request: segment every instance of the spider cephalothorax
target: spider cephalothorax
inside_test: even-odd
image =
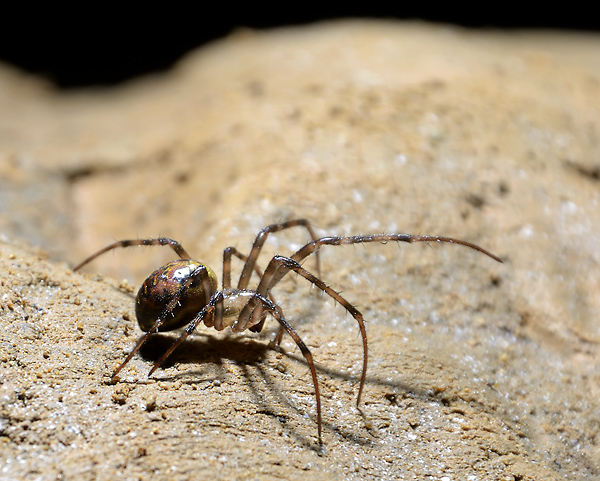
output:
[[[312,354],[293,327],[286,320],[281,309],[272,297],[271,290],[290,272],[295,272],[338,302],[353,316],[359,325],[363,347],[363,365],[357,398],[358,407],[365,383],[368,361],[367,336],[362,314],[340,294],[324,283],[321,279],[302,267],[300,262],[314,253],[316,257],[318,275],[320,275],[318,251],[321,246],[370,243],[375,242],[434,242],[458,244],[472,248],[502,263],[501,259],[475,244],[449,237],[402,234],[378,234],[354,236],[317,238],[309,222],[303,218],[266,226],[259,232],[248,257],[233,247],[224,249],[222,287],[219,291],[217,277],[211,269],[198,261],[193,260],[178,242],[168,238],[124,240],[113,243],[84,260],[74,270],[78,269],[102,254],[115,248],[145,245],[170,246],[181,259],[170,262],[155,271],[144,281],[136,297],[136,314],[140,327],[145,332],[131,352],[112,374],[113,380],[147,340],[152,333],[177,329],[185,326],[185,330],[170,348],[163,354],[150,371],[150,376],[165,360],[201,323],[220,331],[229,326],[234,332],[241,332],[247,329],[260,333],[269,314],[281,325],[274,343],[280,344],[283,334],[287,332],[299,347],[309,366],[315,390],[317,409],[318,441],[321,445],[322,418],[320,393]],[[272,258],[264,272],[259,268],[256,262],[268,235],[295,226],[302,226],[307,229],[312,240],[289,257],[277,255]],[[245,262],[236,288],[231,287],[231,256],[235,256]],[[258,273],[260,281],[256,289],[248,289],[252,272]]]

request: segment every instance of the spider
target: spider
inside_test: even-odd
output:
[[[373,234],[369,235],[317,237],[309,221],[301,218],[267,226],[257,234],[249,255],[245,255],[232,246],[223,251],[223,265],[222,288],[218,289],[217,277],[209,267],[193,259],[178,241],[165,237],[117,241],[94,253],[74,268],[74,272],[106,252],[117,248],[135,246],[169,246],[179,257],[154,271],[143,283],[136,296],[136,316],[140,327],[146,334],[141,337],[131,352],[112,374],[111,381],[116,382],[118,375],[153,333],[185,328],[181,335],[155,363],[148,375],[149,377],[201,323],[220,331],[228,327],[234,332],[252,331],[261,333],[267,316],[272,316],[279,324],[279,329],[273,343],[279,347],[283,336],[287,332],[295,342],[306,360],[312,376],[316,400],[318,443],[322,446],[322,425],[321,398],[312,354],[292,325],[285,318],[283,313],[270,292],[289,272],[295,272],[329,296],[346,309],[358,323],[363,344],[363,363],[357,398],[358,409],[365,384],[368,361],[368,350],[366,330],[363,316],[352,304],[320,279],[319,249],[326,245],[362,244],[375,242],[386,243],[392,241],[412,243],[417,242],[433,242],[457,244],[469,247],[484,254],[501,263],[501,259],[483,248],[469,242],[442,236],[427,236],[404,234]],[[276,255],[271,260],[264,271],[257,266],[257,259],[269,234],[299,226],[305,227],[312,240],[289,257]],[[239,258],[244,264],[236,288],[231,285],[231,256]],[[302,267],[300,262],[315,253],[317,276]],[[253,271],[261,279],[255,289],[248,288]]]

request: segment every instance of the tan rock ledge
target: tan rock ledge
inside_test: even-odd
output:
[[[193,53],[167,74],[148,77],[117,88],[64,93],[2,65],[0,72],[0,479],[277,479],[592,480],[600,476],[600,296],[600,182],[600,36],[565,33],[474,31],[429,24],[374,21],[344,21],[264,32],[241,32]],[[158,335],[123,371],[119,384],[107,381],[139,337],[132,295],[146,275],[174,256],[167,248],[123,249],[98,259],[79,274],[70,269],[91,253],[117,239],[170,236],[221,276],[222,250],[229,245],[247,253],[258,230],[271,223],[294,218],[310,218],[320,236],[394,232],[449,235],[479,244],[504,258],[504,265],[457,245],[396,244],[322,248],[322,278],[365,313],[371,355],[361,415],[355,405],[361,362],[360,335],[353,319],[298,277],[290,276],[273,294],[316,358],[322,395],[324,453],[318,453],[314,391],[305,361],[288,336],[281,353],[268,347],[278,325],[270,319],[261,335],[200,329],[148,380],[151,364],[170,344],[173,334]],[[305,231],[295,229],[271,236],[258,263],[264,268],[274,253],[288,254],[308,240]]]

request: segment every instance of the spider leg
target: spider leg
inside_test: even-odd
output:
[[[382,243],[392,242],[392,241],[409,243],[424,242],[428,243],[432,242],[456,244],[465,246],[487,255],[498,262],[503,263],[502,259],[488,251],[477,245],[469,242],[453,238],[441,236],[426,236],[406,234],[374,234],[370,235],[348,236],[339,237],[335,236],[321,238],[308,243],[291,256],[289,257],[298,262],[317,252],[324,245],[341,245],[371,243],[377,242]],[[271,287],[275,286],[286,274],[287,270],[274,275],[271,281]]]
[[[248,262],[248,257],[240,252],[234,247],[229,247],[224,250],[223,259],[223,289],[230,288],[231,286],[231,257],[234,255],[244,262]],[[253,332],[261,332],[265,322],[265,317],[257,324],[249,328]],[[260,280],[263,277],[262,270],[259,266],[255,264],[254,269]],[[282,336],[284,332],[284,328],[280,326],[278,337]],[[275,304],[277,304],[273,296],[269,293],[269,299]]]
[[[255,292],[253,297],[247,302],[248,313],[255,311],[258,306],[272,315],[279,323],[281,327],[290,335],[297,345],[308,363],[312,378],[315,391],[317,413],[318,435],[319,445],[322,445],[322,438],[321,434],[322,430],[321,399],[316,371],[312,354],[297,332],[286,320],[279,306],[260,294]],[[231,328],[238,331],[241,329],[234,329],[235,325]]]
[[[251,306],[251,311],[259,305],[273,316],[295,341],[306,360],[309,366],[315,390],[317,410],[317,414],[318,434],[319,444],[322,444],[321,432],[322,430],[322,420],[320,392],[313,358],[310,351],[293,327],[286,321],[279,307],[267,298],[256,293],[255,292],[247,304]],[[155,364],[149,373],[149,377],[164,362],[181,343],[185,341],[201,322],[207,323],[208,318],[213,317],[218,318],[214,322],[215,324],[219,322],[219,315],[222,319],[223,311],[222,307],[224,299],[224,293],[221,291],[216,291],[212,296],[209,302],[188,325],[180,336],[175,342],[161,357]]]
[[[223,302],[224,296],[222,291],[217,291],[212,296],[210,300],[187,326],[184,331],[168,350],[158,359],[147,376],[151,376],[155,371],[172,353],[180,344],[186,340],[189,335],[193,333],[197,326],[204,321],[207,325],[222,322],[223,314]]]
[[[421,242],[432,242],[457,244],[469,247],[484,254],[501,263],[503,262],[500,258],[488,251],[475,244],[465,241],[448,237],[438,236],[427,236],[404,234],[374,234],[370,235],[365,235],[341,237],[332,236],[315,240],[307,244],[290,257],[299,262],[319,249],[323,245],[340,245],[379,242],[384,243],[392,241],[412,243]]]
[[[122,240],[109,245],[90,256],[76,266],[73,270],[76,271],[96,258],[105,253],[113,249],[134,246],[149,246],[158,245],[171,247],[182,259],[189,259],[191,258],[187,252],[180,243],[172,239],[163,237],[158,238]]]
[[[231,288],[231,258],[233,254],[238,258],[244,262],[248,263],[248,257],[240,252],[234,247],[229,247],[224,250],[223,261],[223,288]],[[255,264],[254,267],[254,272],[262,279],[263,271],[259,266]]]
[[[232,255],[234,255],[246,263],[247,257],[242,254],[234,247],[227,247],[223,252],[223,264],[222,285],[222,289],[231,288],[231,259]]]
[[[357,400],[358,407],[366,378],[367,358],[367,342],[364,321],[360,312],[339,294],[309,272],[302,268],[298,262],[304,259],[313,253],[317,252],[322,245],[339,245],[378,242],[386,243],[392,241],[412,243],[419,242],[434,242],[459,244],[476,250],[499,262],[503,262],[500,258],[477,245],[464,241],[452,238],[440,236],[425,236],[405,234],[375,234],[370,235],[339,237],[327,237],[315,240],[305,245],[289,258],[276,255],[268,266],[264,276],[259,285],[257,292],[262,295],[268,295],[273,287],[277,285],[290,270],[297,272],[333,298],[355,317],[360,326],[364,349],[363,364],[363,371]],[[280,329],[275,340],[277,343],[281,342],[283,333]],[[249,313],[242,312],[240,319],[249,317]],[[258,314],[254,312],[252,317]]]
[[[326,284],[320,279],[305,269],[295,260],[282,256],[275,256],[269,264],[261,281],[256,292],[261,295],[266,296],[275,284],[273,282],[276,278],[277,274],[283,272],[283,275],[291,271],[293,271],[300,275],[327,294],[342,306],[352,315],[359,325],[363,346],[363,364],[362,371],[357,399],[357,406],[359,406],[366,378],[366,374],[368,363],[368,350],[366,330],[362,313],[336,291]],[[283,333],[278,333],[275,341],[280,344]]]
[[[312,239],[312,242],[316,242],[317,238],[308,220],[304,219],[298,219],[271,225],[264,228],[258,233],[246,262],[242,270],[238,284],[238,289],[247,289],[249,284],[251,274],[256,265],[256,261],[262,249],[267,238],[270,233],[278,232],[296,226],[302,226],[307,229]],[[320,261],[317,253],[316,260],[316,268],[318,273],[320,273]]]
[[[118,374],[133,357],[152,334],[158,331],[161,326],[165,321],[168,315],[173,312],[180,300],[183,294],[195,280],[197,276],[202,275],[203,288],[206,295],[206,302],[208,305],[216,293],[212,295],[212,286],[206,270],[203,265],[185,279],[182,283],[177,292],[170,301],[152,326],[140,340],[138,341],[133,349],[122,363],[117,368],[112,374],[111,379],[113,382]],[[223,309],[221,302],[220,307],[221,318]],[[157,366],[150,372],[153,372]]]

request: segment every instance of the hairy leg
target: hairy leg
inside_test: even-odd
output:
[[[182,259],[192,259],[179,242],[169,238],[159,237],[160,238],[143,239],[121,240],[109,245],[90,256],[76,266],[73,270],[76,271],[101,255],[111,250],[118,248],[123,248],[133,246],[155,246],[153,245],[167,246],[171,247]]]
[[[308,231],[314,243],[317,239],[309,221],[302,219],[297,219],[281,223],[270,225],[264,228],[258,233],[246,262],[241,273],[238,285],[238,289],[247,289],[249,284],[251,274],[255,267],[256,262],[259,255],[269,234],[281,231],[296,226],[304,226]],[[316,259],[317,265],[317,272],[320,272],[320,264],[318,254]]]
[[[299,263],[292,259],[282,256],[275,256],[269,264],[261,281],[257,290],[258,294],[264,296],[268,295],[272,285],[272,281],[276,273],[288,272],[293,271],[303,277],[332,298],[348,311],[355,319],[359,325],[363,346],[363,365],[358,394],[357,399],[357,406],[359,405],[365,382],[368,362],[368,350],[366,330],[362,313],[336,291],[327,285],[320,279],[302,267]],[[275,341],[281,341],[281,336],[279,334]]]

